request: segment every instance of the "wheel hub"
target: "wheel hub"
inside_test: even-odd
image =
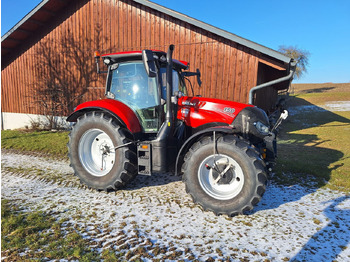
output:
[[[202,188],[207,194],[216,199],[222,200],[226,200],[231,199],[240,193],[243,187],[244,183],[244,177],[242,169],[238,163],[232,158],[228,156],[219,154],[217,154],[206,157],[199,166],[198,175],[199,182]]]
[[[221,169],[220,173],[215,170],[212,171],[212,175],[214,180],[218,180],[217,184],[220,185],[230,184],[230,182],[234,179],[235,175],[233,170],[230,168],[225,174],[221,175],[220,175],[224,170],[225,166],[224,168],[219,168]]]
[[[110,150],[110,146],[106,143],[105,142],[103,143],[99,146],[101,154],[104,155],[109,155],[111,151]]]
[[[85,169],[93,176],[103,176],[107,174],[112,168],[114,164],[115,159],[115,155],[113,142],[109,136],[103,131],[99,129],[92,129],[87,131],[86,131],[79,141],[79,155],[80,161]]]

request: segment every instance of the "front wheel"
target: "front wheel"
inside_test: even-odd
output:
[[[100,112],[89,112],[80,117],[74,126],[69,136],[68,150],[72,167],[82,183],[87,185],[92,188],[104,190],[114,190],[124,185],[134,178],[137,175],[135,146],[129,145],[116,149],[114,148],[131,142],[128,131],[122,127],[109,116]]]
[[[231,216],[241,214],[252,209],[260,200],[265,190],[265,186],[267,179],[266,168],[263,161],[254,149],[249,146],[249,143],[233,135],[225,135],[220,137],[214,142],[213,137],[204,137],[193,145],[185,156],[183,167],[183,179],[186,186],[186,190],[192,197],[194,201],[200,205],[206,210],[212,210],[216,215],[224,214]]]

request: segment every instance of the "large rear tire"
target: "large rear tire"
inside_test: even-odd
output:
[[[120,187],[125,185],[135,177],[137,173],[136,162],[137,160],[134,145],[129,145],[115,150],[115,147],[120,146],[132,141],[130,138],[130,134],[127,129],[123,128],[111,117],[101,112],[89,112],[78,118],[77,122],[73,127],[69,135],[68,149],[68,153],[72,167],[82,183],[92,188],[109,191],[110,190],[115,190]]]
[[[249,143],[233,135],[224,135],[216,139],[215,146],[213,138],[208,136],[193,144],[185,156],[182,171],[187,193],[191,195],[195,203],[197,203],[207,210],[213,211],[217,215],[225,214],[229,216],[233,216],[238,215],[253,209],[253,206],[257,204],[260,200],[265,191],[267,177],[265,164],[261,158],[253,148],[249,146]]]

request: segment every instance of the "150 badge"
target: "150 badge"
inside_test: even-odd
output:
[[[225,113],[234,114],[235,110],[235,108],[225,107],[224,110]]]

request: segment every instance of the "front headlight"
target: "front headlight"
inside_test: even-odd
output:
[[[270,131],[268,126],[265,125],[259,121],[255,122],[254,121],[254,125],[260,134],[261,133],[263,135],[268,135]]]

